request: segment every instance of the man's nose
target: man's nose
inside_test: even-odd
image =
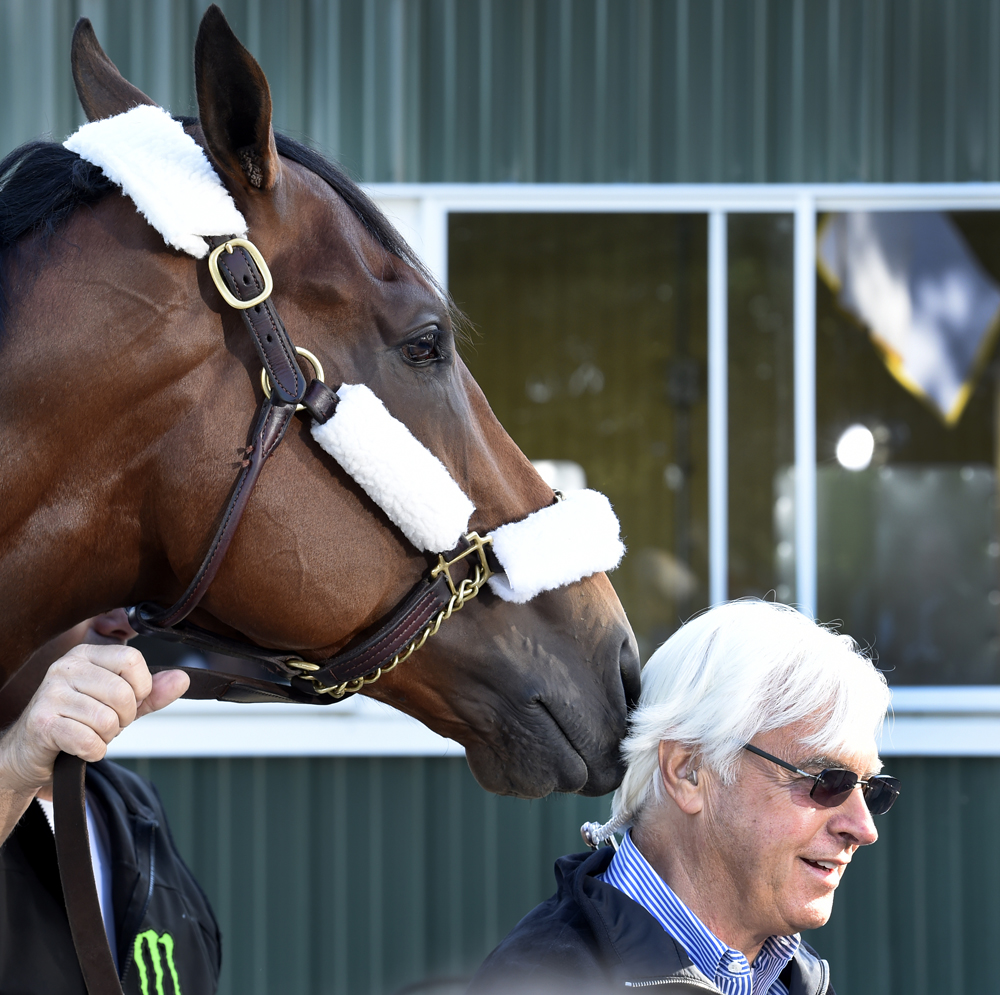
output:
[[[118,640],[124,642],[138,635],[128,623],[127,613],[124,608],[118,608],[93,618],[91,622],[91,628],[103,638]]]
[[[836,808],[830,826],[831,830],[843,836],[847,835],[853,838],[854,844],[860,846],[872,844],[877,840],[878,834],[871,814],[866,803],[860,783],[842,804]]]

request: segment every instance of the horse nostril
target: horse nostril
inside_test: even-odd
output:
[[[623,639],[619,654],[619,666],[627,709],[630,713],[638,703],[641,690],[641,667],[634,637],[630,634]]]

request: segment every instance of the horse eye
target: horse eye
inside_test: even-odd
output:
[[[410,363],[419,365],[429,363],[441,357],[438,342],[438,337],[433,331],[421,335],[418,339],[405,343],[402,348],[404,358]]]

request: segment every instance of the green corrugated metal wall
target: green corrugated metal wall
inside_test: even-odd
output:
[[[1000,3],[996,0],[227,0],[221,4],[235,29],[261,61],[272,83],[277,125],[338,155],[358,176],[370,181],[953,181],[1000,178]],[[4,151],[44,130],[62,137],[79,119],[67,62],[70,33],[77,15],[87,14],[124,74],[176,113],[192,113],[192,45],[204,0],[4,0],[0,5],[0,143]]]
[[[607,801],[560,795],[530,803],[488,794],[477,786],[463,759],[302,759],[134,760],[126,764],[155,781],[166,805],[174,838],[212,901],[224,933],[224,976],[220,995],[387,995],[417,981],[466,978],[500,937],[529,909],[552,891],[551,862],[558,854],[580,849],[579,824],[606,813]]]
[[[560,795],[532,803],[489,795],[478,788],[461,759],[302,759],[132,761],[127,765],[152,778],[161,790],[177,843],[211,898],[224,932],[224,995],[388,995],[428,978],[442,981],[466,977],[520,916],[555,889],[550,865],[557,855],[580,849],[579,824],[607,812],[607,801]],[[1000,817],[1000,759],[891,759],[886,768],[903,779],[903,793],[894,811],[879,820],[880,842],[858,853],[839,890],[831,924],[807,938],[830,960],[838,995],[969,995],[997,991],[996,970],[990,953],[1000,935],[1000,850],[995,839]],[[443,984],[424,991],[459,991]]]

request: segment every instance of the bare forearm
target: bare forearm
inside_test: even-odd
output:
[[[0,787],[0,846],[4,843],[34,798],[34,792]]]
[[[19,723],[0,734],[0,846],[4,843],[29,805],[42,785],[43,778],[26,776],[21,762],[23,751],[19,751]]]

